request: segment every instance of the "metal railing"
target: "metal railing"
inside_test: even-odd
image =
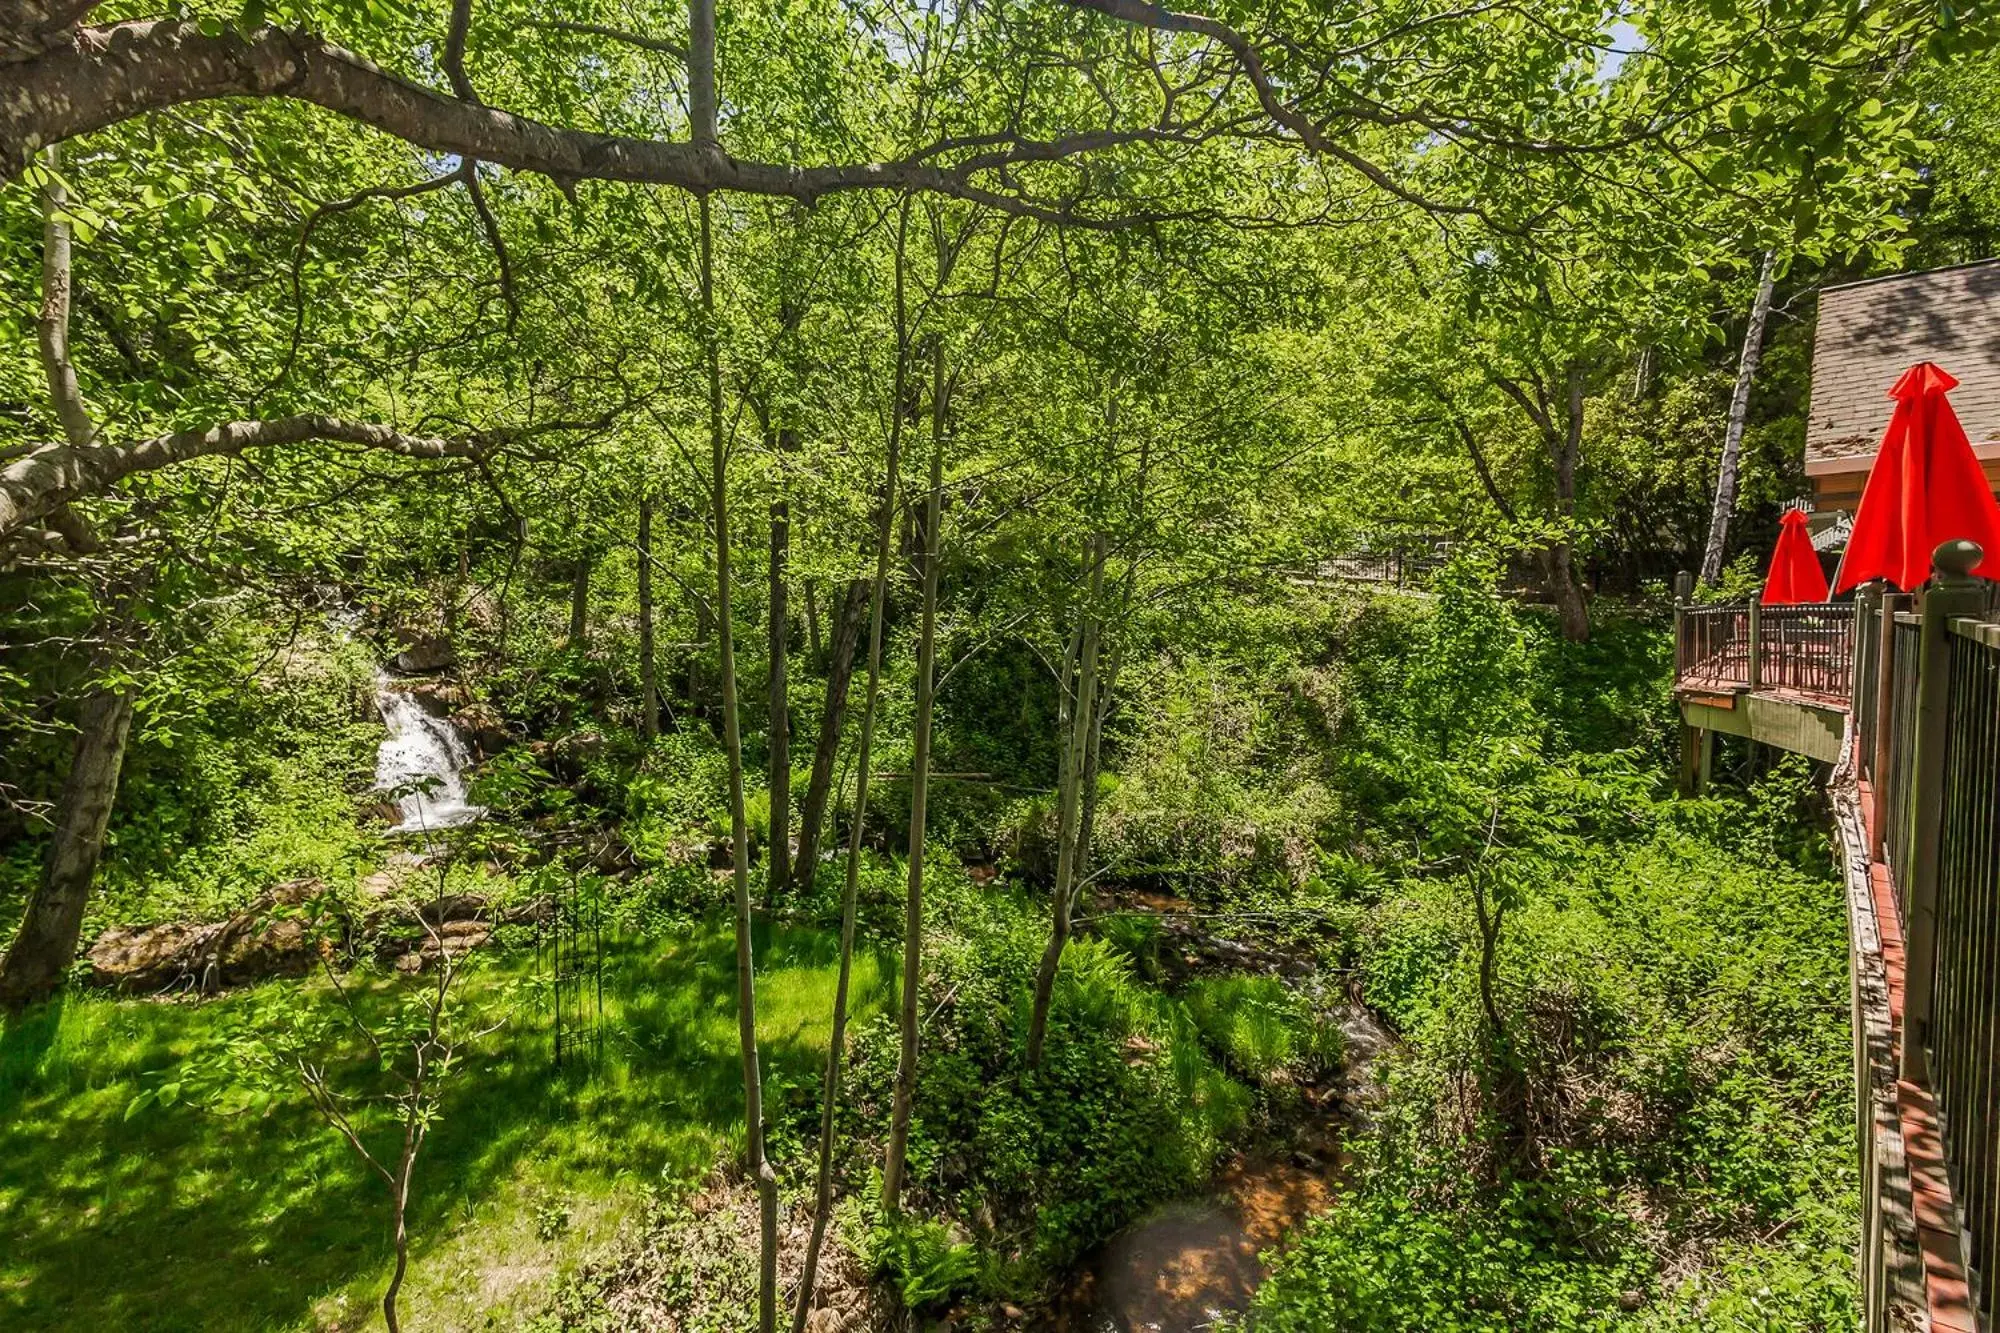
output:
[[[1750,611],[1742,605],[1688,606],[1678,618],[1675,663],[1677,684],[1712,685],[1722,689],[1749,685],[1750,679]]]
[[[2000,1170],[1996,1170],[1994,1061],[2000,1054],[2000,626],[1967,619],[1952,620],[1942,659],[1948,678],[1935,891],[1935,952],[1926,1043],[1952,1180],[1970,1243],[1969,1266],[1985,1279],[1979,1302],[1982,1317],[1993,1314],[1995,1275],[2000,1272],[2000,1228],[1996,1223]]]
[[[1759,684],[1766,689],[1782,689],[1846,701],[1852,693],[1854,615],[1850,605],[1810,604],[1764,607],[1750,649],[1758,663]]]
[[[1816,604],[1762,607],[1754,605],[1685,606],[1677,618],[1676,673],[1678,685],[1719,689],[1779,689],[1846,702],[1853,691],[1855,615],[1848,605]]]

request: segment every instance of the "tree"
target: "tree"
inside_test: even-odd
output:
[[[1765,326],[1772,304],[1777,257],[1775,251],[1767,250],[1763,256],[1761,270],[1745,331],[1738,371],[1730,402],[1727,427],[1718,468],[1714,502],[1700,570],[1701,581],[1712,587],[1719,582],[1726,555],[1728,528],[1735,508],[1741,447],[1750,398],[1762,353]]]

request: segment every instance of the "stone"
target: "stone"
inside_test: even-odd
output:
[[[299,907],[325,888],[319,879],[303,878],[274,885],[243,910],[224,921],[211,923],[168,923],[147,927],[112,928],[100,935],[87,954],[93,982],[131,993],[180,988],[211,992],[231,984],[309,971],[319,957],[319,948],[302,916],[283,910]]]
[[[406,628],[398,631],[398,640],[401,645],[393,660],[396,670],[407,673],[422,673],[445,669],[455,663],[455,651],[449,639],[444,636]]]
[[[395,968],[399,973],[414,974],[421,972],[424,965],[424,957],[418,952],[409,952],[396,957],[394,964]]]

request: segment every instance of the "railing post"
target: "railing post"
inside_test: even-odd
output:
[[[1939,546],[1932,557],[1938,574],[1922,595],[1917,700],[1911,780],[1908,882],[1902,886],[1909,906],[1909,922],[1904,1024],[1901,1058],[1902,1078],[1915,1082],[1926,1082],[1928,1033],[1937,946],[1936,917],[1946,756],[1950,718],[1950,620],[1979,611],[1985,594],[1970,571],[1984,555],[1977,543],[1960,539]]]
[[[1853,627],[1851,635],[1849,708],[1851,717],[1858,723],[1863,711],[1864,700],[1859,697],[1864,675],[1863,664],[1866,654],[1865,637],[1868,625],[1868,614],[1871,607],[1879,602],[1879,589],[1872,584],[1859,590],[1853,605]]]
[[[1876,668],[1871,776],[1872,815],[1870,857],[1875,862],[1884,861],[1888,821],[1890,816],[1891,749],[1893,739],[1896,660],[1894,650],[1896,618],[1906,600],[1902,594],[1888,592],[1885,584],[1879,597],[1878,636]],[[1914,669],[1915,664],[1906,664],[1905,669]]]
[[[1748,643],[1747,678],[1748,690],[1754,693],[1762,687],[1762,666],[1761,655],[1762,645],[1761,598],[1753,595],[1748,608]]]
[[[1676,676],[1682,673],[1689,664],[1686,660],[1685,637],[1685,615],[1692,598],[1693,574],[1684,570],[1676,573],[1673,588],[1674,665]]]

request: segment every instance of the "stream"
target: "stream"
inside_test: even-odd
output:
[[[1397,1039],[1364,1006],[1344,998],[1326,1006],[1345,1037],[1342,1070],[1325,1084],[1301,1088],[1305,1112],[1280,1130],[1279,1139],[1238,1152],[1219,1170],[1206,1194],[1169,1203],[1114,1237],[1070,1284],[1043,1327],[1054,1333],[1193,1333],[1210,1328],[1220,1317],[1244,1313],[1268,1271],[1259,1254],[1279,1246],[1309,1218],[1329,1207],[1349,1157],[1343,1140],[1366,1130],[1380,1091],[1373,1064]],[[1187,905],[1177,900],[1138,894],[1132,901],[1160,913],[1168,936],[1193,965],[1294,972],[1277,956],[1210,935],[1176,912]]]
[[[403,685],[403,679],[385,669],[377,672],[375,701],[388,734],[379,747],[374,788],[394,795],[401,819],[386,831],[391,834],[418,833],[470,823],[486,814],[484,808],[468,802],[464,771],[472,760],[468,744],[451,721],[432,712],[420,696]]]

